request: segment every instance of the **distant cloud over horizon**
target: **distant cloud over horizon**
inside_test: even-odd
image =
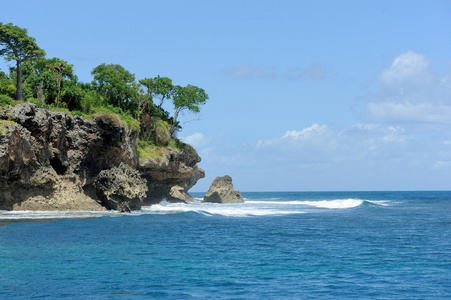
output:
[[[367,121],[385,123],[451,123],[451,71],[448,67],[447,74],[439,74],[432,69],[430,62],[424,55],[410,51],[395,58],[391,66],[383,71],[379,76],[380,84],[377,92],[365,96],[367,110],[364,117]]]
[[[266,67],[258,66],[258,67],[247,64],[243,64],[237,67],[230,69],[228,73],[232,78],[243,79],[264,79],[268,80],[283,79],[304,81],[305,80],[315,81],[320,80],[326,78],[329,72],[322,64],[315,62],[310,64],[306,67],[294,67],[280,73],[275,67]]]
[[[245,64],[244,64],[234,68],[230,71],[230,75],[235,78],[248,79],[275,79],[276,77],[276,68],[261,67],[257,67]]]

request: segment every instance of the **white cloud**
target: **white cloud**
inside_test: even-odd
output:
[[[439,74],[433,71],[430,67],[430,61],[423,55],[410,51],[397,57],[389,68],[383,71],[380,76],[380,84],[378,92],[364,97],[367,101],[367,108],[365,116],[366,120],[375,123],[438,123],[447,124],[451,123],[451,81],[449,80],[451,74]]]
[[[397,57],[392,64],[391,67],[384,71],[382,73],[380,77],[383,83],[387,84],[391,84],[399,82],[404,80],[408,80],[414,77],[422,74],[426,71],[429,66],[429,61],[421,54],[416,53],[412,51],[410,51]]]
[[[278,137],[238,146],[231,144],[222,138],[209,142],[210,151],[201,154],[203,160],[201,167],[208,171],[205,185],[213,180],[215,176],[227,174],[236,175],[236,182],[251,182],[257,190],[274,189],[281,185],[293,186],[297,188],[301,186],[305,189],[317,188],[324,189],[358,189],[374,187],[373,183],[377,182],[380,188],[400,189],[405,187],[422,188],[416,185],[412,186],[413,179],[423,178],[423,182],[433,182],[433,176],[447,175],[451,170],[450,134],[446,131],[431,131],[427,129],[420,133],[413,127],[387,124],[361,123],[349,126],[340,131],[335,131],[326,125],[315,124],[296,130],[288,130]],[[434,125],[427,128],[443,128],[443,124],[439,126]]]
[[[256,146],[261,148],[270,147],[278,147],[284,150],[290,149],[293,146],[297,147],[312,148],[321,143],[321,141],[329,139],[333,132],[327,125],[322,125],[314,124],[310,126],[301,130],[287,130],[283,136],[279,138],[258,141]]]
[[[451,105],[435,105],[431,103],[424,103],[414,104],[407,102],[403,103],[389,102],[385,102],[381,103],[368,103],[368,109],[374,121],[390,123],[411,122],[436,123],[451,123]]]
[[[198,147],[202,147],[208,144],[208,139],[201,133],[198,132],[191,135],[182,139],[183,141],[184,142],[196,148]]]
[[[400,126],[384,126],[376,124],[355,124],[345,129],[336,136],[341,139],[340,143],[352,143],[354,146],[358,144],[368,144],[369,141],[373,144],[393,143],[401,143],[406,141],[410,139],[410,136],[406,135],[406,129]]]
[[[327,136],[331,134],[331,130],[325,125],[323,125],[313,124],[313,125],[300,131],[292,130],[288,130],[282,138],[282,139],[287,138],[291,138],[296,140],[303,139],[307,139],[314,138],[320,136]]]

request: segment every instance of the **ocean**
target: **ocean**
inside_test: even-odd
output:
[[[165,201],[129,214],[113,212],[0,212],[0,299],[308,299],[451,299],[451,191],[409,192],[267,192],[243,193],[245,204],[216,204],[208,203],[172,204]],[[196,197],[202,197],[201,193],[191,193]]]

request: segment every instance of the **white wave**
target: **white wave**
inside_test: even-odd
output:
[[[173,214],[185,212],[193,212],[209,216],[220,215],[234,217],[282,215],[295,214],[301,214],[309,211],[309,207],[333,209],[343,209],[356,207],[362,204],[365,200],[357,199],[336,199],[334,200],[308,201],[275,201],[249,200],[244,203],[232,204],[223,204],[199,202],[185,203],[171,203],[164,200],[158,204],[142,208],[142,210],[129,213],[121,213],[114,211],[15,211],[0,211],[0,220],[16,219],[21,220],[32,219],[30,220],[94,218],[105,216],[138,216],[144,214]],[[372,201],[384,206],[386,202],[377,201]]]
[[[302,210],[282,209],[276,207],[270,206],[253,205],[248,203],[230,204],[204,203],[172,203],[162,202],[159,204],[153,205],[149,207],[143,207],[142,209],[144,213],[167,214],[172,214],[184,212],[196,212],[207,216],[218,215],[237,217],[256,216],[276,215],[295,214],[303,213],[306,212]]]
[[[365,201],[361,199],[335,199],[333,200],[309,201],[249,201],[250,203],[261,204],[268,204],[291,205],[303,205],[312,206],[320,208],[341,209],[351,208],[359,206]]]
[[[361,205],[364,201],[365,200],[357,199],[336,199],[338,200],[334,200],[312,201],[304,201],[304,203],[302,204],[313,206],[320,208],[339,209],[343,209],[356,207]]]
[[[389,206],[391,202],[392,204],[393,202],[386,200],[366,200],[367,202],[378,205],[385,206]]]
[[[92,218],[104,216],[116,216],[122,214],[115,211],[0,211],[0,220],[25,220],[29,219],[31,220],[35,220],[58,219],[69,219],[88,218]]]

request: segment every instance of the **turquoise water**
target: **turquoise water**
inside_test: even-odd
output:
[[[349,298],[368,299],[451,299],[451,192],[353,192],[273,193],[243,193],[246,202],[242,204],[170,204],[165,202],[131,214],[83,212],[77,214],[56,212],[0,212],[0,295],[0,299],[81,299],[309,299]]]

